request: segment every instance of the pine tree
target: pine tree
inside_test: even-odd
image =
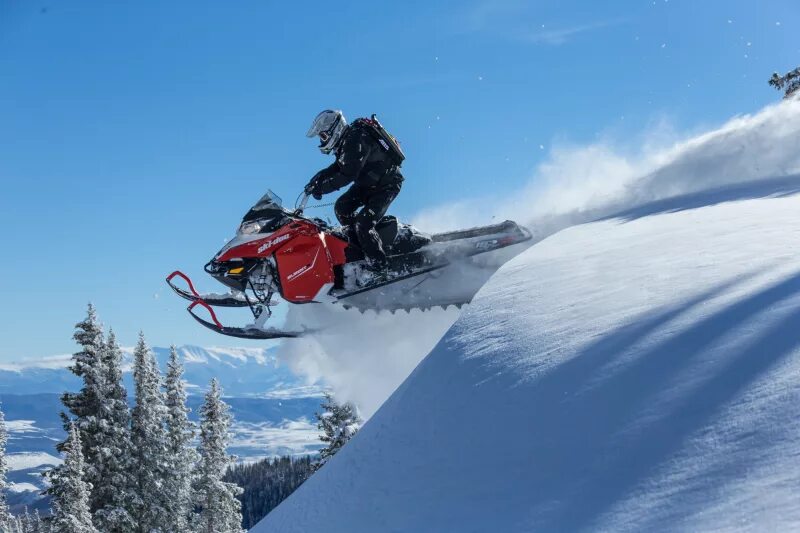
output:
[[[312,460],[311,456],[299,457],[285,456],[280,458],[266,459],[252,463],[237,464],[229,469],[226,474],[224,480],[235,484],[243,488],[244,492],[239,498],[242,503],[243,527],[247,529],[253,526],[294,492],[311,474]]]
[[[800,92],[800,66],[798,68],[789,72],[782,76],[777,73],[773,73],[773,74],[769,81],[769,84],[778,90],[785,90],[784,98],[789,98]]]
[[[16,518],[16,531],[13,526],[10,531],[13,533],[45,533],[46,531],[43,526],[38,510],[35,510],[32,515],[26,506],[24,513]]]
[[[51,483],[50,493],[54,497],[53,515],[49,522],[53,531],[76,533],[97,533],[97,529],[93,526],[89,506],[89,497],[90,485],[84,481],[85,467],[80,438],[80,434],[75,424],[69,427],[69,435],[62,448],[65,456],[62,468],[51,470],[47,475]]]
[[[21,533],[27,533],[31,528],[31,516],[26,506],[24,514],[17,516],[17,530]]]
[[[136,475],[134,507],[138,531],[142,533],[161,531],[161,527],[168,522],[168,500],[172,497],[168,492],[165,481],[171,475],[169,471],[167,439],[165,429],[166,410],[161,389],[161,377],[153,354],[145,342],[144,335],[140,333],[139,340],[134,352],[134,376],[136,403],[132,411],[131,427],[132,459],[132,470]]]
[[[99,425],[100,433],[97,438],[99,448],[98,459],[100,463],[96,469],[103,474],[96,480],[92,491],[93,513],[95,525],[102,531],[109,533],[128,533],[136,530],[136,521],[131,514],[133,508],[135,480],[131,471],[130,413],[127,402],[127,393],[122,380],[122,352],[116,341],[113,331],[110,331],[102,353],[103,389],[103,407],[99,415],[100,421]]]
[[[38,510],[34,510],[34,513],[30,513],[26,506],[24,514],[18,517],[15,531],[12,526],[11,533],[45,533],[49,532],[49,529],[45,527]]]
[[[324,433],[318,438],[327,445],[320,452],[320,457],[313,467],[315,471],[325,465],[329,459],[339,451],[357,432],[362,422],[354,405],[350,403],[338,404],[330,393],[326,393],[324,401],[321,405],[323,412],[314,413],[318,421],[317,427]]]
[[[195,426],[188,418],[190,410],[186,404],[187,396],[183,379],[184,368],[178,357],[176,348],[172,345],[165,383],[165,389],[167,416],[167,440],[170,469],[171,474],[167,480],[169,495],[168,521],[164,531],[189,531],[189,519],[193,509],[191,488],[194,465],[197,461],[197,454],[190,445],[195,433]]]
[[[4,524],[4,529],[0,529],[3,533],[27,533],[27,532],[23,517],[14,517],[13,515],[9,515],[9,517],[5,525]]]
[[[229,438],[228,432],[231,421],[229,407],[221,398],[222,392],[216,379],[213,379],[200,412],[201,417],[200,432],[199,463],[195,489],[195,505],[200,509],[195,521],[195,529],[202,533],[239,533],[244,531],[242,527],[241,504],[237,497],[243,490],[235,484],[224,482],[223,478],[229,465],[233,462],[234,458],[228,455],[226,450]]]
[[[26,533],[48,533],[49,529],[46,527],[45,522],[41,517],[38,509],[35,509],[32,518],[30,531]]]
[[[93,306],[89,303],[86,318],[77,324],[73,337],[81,349],[72,356],[73,363],[69,370],[84,381],[79,393],[64,393],[61,401],[74,417],[62,413],[65,431],[74,426],[79,433],[85,467],[84,478],[90,486],[100,486],[103,474],[102,414],[105,408],[104,388],[105,384],[103,361],[105,346],[102,329]],[[95,511],[101,503],[90,493],[89,498],[90,511]],[[64,452],[69,441],[65,441],[56,446],[59,451]]]
[[[8,525],[8,530],[0,530],[1,531],[8,531],[11,533],[27,533],[28,529],[28,523],[27,508],[24,513],[16,516],[11,515]]]
[[[5,457],[7,438],[7,432],[3,413],[0,409],[0,531],[10,530],[11,526],[11,518],[6,498],[7,483],[6,478],[8,469]]]

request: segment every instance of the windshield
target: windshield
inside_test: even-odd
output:
[[[264,196],[251,208],[251,211],[259,211],[267,209],[282,209],[282,202],[281,198],[276,195],[269,189]]]
[[[245,214],[239,229],[239,233],[262,233],[274,231],[286,220],[287,213],[282,206],[282,200],[269,189],[266,194]]]

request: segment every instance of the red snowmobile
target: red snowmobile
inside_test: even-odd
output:
[[[279,198],[269,191],[245,215],[235,236],[205,266],[205,271],[230,289],[226,294],[199,294],[187,275],[177,270],[167,277],[167,283],[177,294],[191,302],[187,310],[201,324],[223,335],[253,339],[297,337],[309,331],[292,331],[264,327],[278,296],[292,304],[335,303],[365,311],[426,309],[468,303],[493,272],[522,249],[514,245],[531,240],[531,232],[511,221],[460,231],[427,235],[391,216],[384,217],[376,228],[382,240],[390,265],[388,276],[376,274],[367,267],[363,254],[356,244],[348,241],[347,233],[341,227],[332,227],[323,220],[302,216],[309,196],[303,196],[295,210],[284,209]],[[246,327],[226,327],[217,319],[214,307],[248,307],[256,320]],[[208,310],[210,321],[201,317],[194,311],[199,306]],[[174,282],[176,278],[184,279],[187,288],[178,287]]]

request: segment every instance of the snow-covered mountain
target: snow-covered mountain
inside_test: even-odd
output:
[[[297,377],[276,359],[271,348],[204,348],[193,346],[183,346],[178,349],[185,364],[185,378],[190,396],[188,401],[195,421],[202,401],[202,394],[212,377],[218,377],[225,391],[225,401],[230,404],[234,419],[230,451],[242,460],[252,460],[266,456],[314,453],[321,445],[313,415],[319,407],[322,388]],[[71,357],[67,355],[32,361],[0,364],[0,404],[5,414],[9,432],[10,503],[17,508],[27,505],[33,507],[44,505],[37,493],[45,486],[40,473],[61,461],[54,445],[65,437],[59,414],[63,409],[59,396],[66,390],[78,390],[81,381],[67,370]],[[131,392],[131,349],[124,349],[126,385]],[[169,348],[153,348],[163,370],[169,353]]]
[[[185,364],[185,376],[190,394],[202,391],[213,377],[219,378],[227,396],[244,397],[262,397],[283,398],[319,395],[321,389],[317,386],[310,385],[290,371],[285,365],[281,365],[274,354],[274,348],[205,348],[194,346],[180,346],[178,351]],[[60,393],[80,386],[80,381],[68,371],[71,355],[61,355],[42,359],[0,364],[0,394]],[[130,386],[133,348],[123,348],[126,385]],[[169,348],[154,347],[153,350],[161,367],[165,368],[169,353]]]
[[[800,179],[793,187],[775,195],[774,187],[741,187],[716,194],[701,193],[639,207],[621,214],[566,229],[542,241],[502,267],[433,350],[345,448],[252,531],[260,532],[460,531],[791,531],[800,529],[800,296]]]

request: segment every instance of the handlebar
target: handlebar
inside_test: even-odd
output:
[[[295,215],[302,215],[310,197],[311,196],[305,193],[302,193],[302,199],[295,206]]]

